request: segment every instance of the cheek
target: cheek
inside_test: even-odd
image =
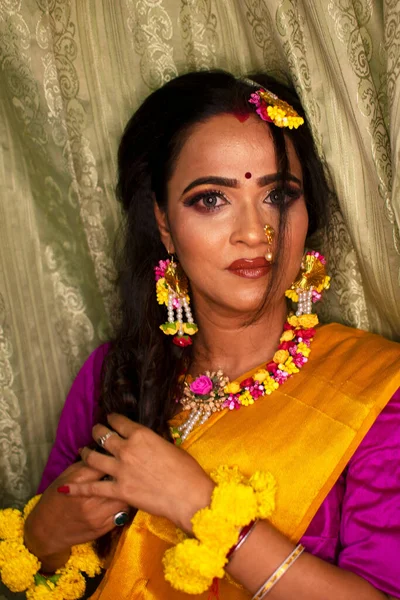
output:
[[[288,221],[288,245],[290,249],[288,259],[290,275],[296,276],[301,264],[302,256],[303,258],[305,244],[308,228],[308,216],[306,206],[304,202],[298,205],[291,215]]]
[[[219,222],[217,226],[212,217],[209,218],[204,216],[200,217],[193,212],[188,210],[184,215],[181,215],[172,222],[171,228],[176,252],[185,270],[190,270],[206,262],[218,263],[218,257],[221,256],[223,248],[229,238],[229,231],[226,227],[226,223]],[[187,276],[191,277],[189,271]]]

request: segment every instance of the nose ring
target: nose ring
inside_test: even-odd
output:
[[[271,225],[267,224],[265,225],[264,226],[264,232],[266,237],[267,245],[272,246],[273,242],[275,234],[275,231]],[[269,262],[272,263],[273,259],[272,247],[270,247],[265,255],[265,259]]]

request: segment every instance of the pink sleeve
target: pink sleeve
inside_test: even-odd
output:
[[[109,348],[109,344],[104,344],[96,349],[89,357],[82,367],[73,383],[64,405],[58,425],[55,441],[51,451],[37,492],[42,493],[65,469],[76,461],[79,449],[93,441],[91,431],[95,421],[99,395],[101,370],[104,357]]]
[[[340,549],[337,566],[351,571],[366,579],[376,588],[387,594],[400,598],[400,390],[398,390],[374,424],[353,456],[348,466],[340,529]]]

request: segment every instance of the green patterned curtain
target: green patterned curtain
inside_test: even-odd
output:
[[[261,69],[295,85],[311,122],[317,145],[335,190],[334,215],[324,249],[329,256],[333,283],[322,316],[398,339],[400,332],[400,168],[400,12],[398,0],[119,0],[0,0],[0,241],[0,505],[20,505],[33,494],[52,443],[59,415],[71,380],[91,350],[107,338],[113,322],[114,292],[113,239],[120,217],[114,194],[117,144],[126,120],[149,92],[176,75],[192,69],[222,67],[239,74]]]

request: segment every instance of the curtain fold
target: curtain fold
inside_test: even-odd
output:
[[[400,139],[400,10],[397,0],[328,0],[322,3],[311,0],[107,0],[0,0],[0,246],[0,506],[21,505],[33,494],[52,443],[58,418],[71,380],[89,353],[111,333],[115,317],[113,242],[120,216],[114,193],[118,141],[127,119],[149,93],[178,74],[194,69],[225,68],[239,75],[260,69],[296,86],[311,124],[316,144],[335,193],[325,201],[332,203],[333,215],[324,249],[329,258],[332,285],[321,316],[400,340]]]

